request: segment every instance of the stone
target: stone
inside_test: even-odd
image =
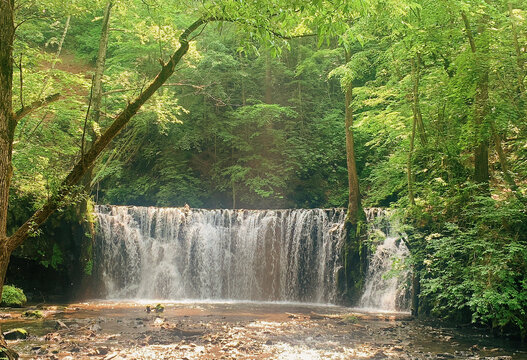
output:
[[[25,339],[28,337],[28,333],[25,329],[21,328],[18,328],[11,330],[3,334],[5,340],[16,340]]]
[[[28,310],[24,312],[23,315],[25,317],[37,319],[43,318],[43,314],[42,311],[38,310]]]

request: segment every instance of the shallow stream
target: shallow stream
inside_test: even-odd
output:
[[[146,313],[146,304],[155,306],[157,302],[112,302],[104,301],[43,308],[44,319],[23,319],[21,310],[5,312],[1,321],[3,331],[23,326],[31,334],[27,340],[9,341],[11,346],[21,353],[23,359],[494,359],[527,359],[527,349],[514,341],[494,338],[484,332],[467,327],[455,328],[414,320],[406,313],[369,313],[347,307],[292,303],[234,302],[173,303],[164,302],[164,311],[160,313]]]

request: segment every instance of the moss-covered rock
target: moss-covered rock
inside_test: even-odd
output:
[[[42,311],[38,310],[28,310],[23,313],[24,318],[25,317],[37,319],[43,318],[43,314]]]
[[[16,328],[4,333],[3,335],[5,340],[14,340],[25,339],[28,337],[28,333],[25,329],[21,328]]]
[[[1,301],[0,306],[9,307],[23,307],[27,303],[27,299],[25,295],[22,290],[13,286],[9,285],[5,285],[3,288],[2,297]]]

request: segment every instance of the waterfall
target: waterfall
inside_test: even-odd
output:
[[[106,298],[123,299],[225,299],[267,301],[295,301],[325,303],[335,302],[337,296],[336,281],[345,215],[345,209],[238,210],[213,210],[182,208],[165,208],[122,206],[96,206],[98,221],[98,232],[95,249],[95,270],[105,286]]]
[[[359,306],[368,309],[375,309],[387,311],[408,311],[409,307],[408,285],[409,279],[409,271],[404,265],[404,260],[409,254],[408,249],[403,240],[404,235],[397,232],[397,223],[390,218],[390,214],[386,210],[377,208],[371,208],[366,210],[368,223],[370,224],[369,237],[369,241],[375,248],[370,259],[365,283],[364,292],[360,300]]]

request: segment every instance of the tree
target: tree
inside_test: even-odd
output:
[[[11,235],[7,235],[7,212],[9,200],[9,190],[13,172],[12,167],[12,157],[15,132],[19,120],[36,109],[56,100],[57,96],[38,101],[26,107],[22,103],[22,107],[18,112],[13,112],[13,47],[15,35],[15,12],[16,8],[14,0],[1,0],[0,5],[0,292],[3,285],[10,255],[19,246],[56,210],[68,202],[77,190],[77,185],[93,165],[98,157],[113,139],[139,110],[170,77],[174,73],[176,66],[188,51],[192,33],[212,21],[221,21],[232,22],[255,30],[259,37],[265,41],[273,37],[288,38],[299,33],[296,27],[299,12],[315,14],[321,9],[323,4],[306,5],[302,2],[279,2],[271,4],[264,2],[256,2],[249,7],[232,0],[217,4],[208,4],[200,9],[202,15],[182,32],[179,38],[179,46],[166,62],[161,60],[161,69],[150,83],[135,99],[126,105],[102,134],[86,150],[82,145],[80,157],[69,173],[62,182],[58,190],[50,196],[44,205],[39,209]],[[317,16],[319,29],[328,25],[327,18]],[[345,10],[351,10],[352,3],[344,2]],[[276,53],[279,49],[275,44],[270,50]],[[96,89],[96,96],[100,96],[100,90]],[[282,23],[288,26],[275,26]],[[108,9],[112,6],[109,2]]]

